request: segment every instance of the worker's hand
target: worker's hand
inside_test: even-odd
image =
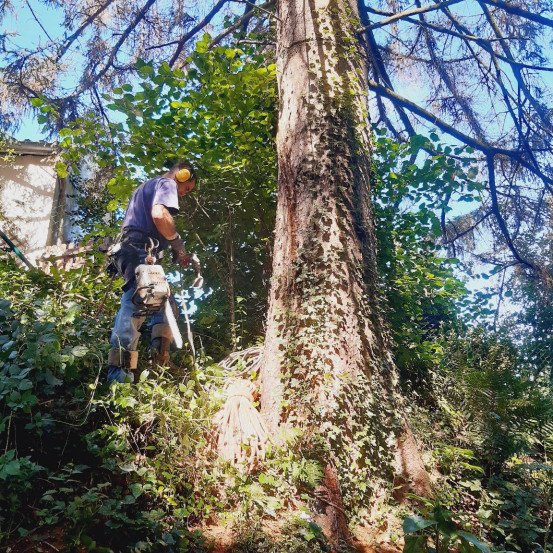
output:
[[[186,252],[184,244],[184,242],[178,233],[175,238],[173,240],[169,240],[169,244],[171,248],[175,255],[178,252]]]
[[[173,251],[173,262],[177,263],[181,268],[187,268],[191,264],[192,260],[192,255],[187,253],[183,250],[178,251]]]
[[[173,252],[173,261],[183,268],[190,266],[192,256],[186,252],[183,240],[182,240],[178,234],[177,237],[169,241],[169,243]]]

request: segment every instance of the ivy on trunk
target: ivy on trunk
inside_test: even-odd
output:
[[[356,3],[345,0],[283,0],[278,4],[277,61],[280,105],[277,142],[279,174],[277,216],[272,279],[264,357],[260,374],[262,412],[272,432],[281,424],[300,427],[312,454],[322,462],[325,475],[318,496],[322,526],[336,541],[347,538],[346,509],[371,492],[376,495],[392,482],[401,453],[407,453],[399,472],[415,472],[422,489],[429,486],[411,434],[406,430],[388,333],[382,319],[378,277],[376,269],[376,241],[371,196],[371,145],[367,122],[367,65],[355,30],[360,26]]]

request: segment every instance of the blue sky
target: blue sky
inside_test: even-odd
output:
[[[39,44],[43,44],[46,38],[43,30],[34,18],[30,9],[24,2],[14,2],[14,12],[7,15],[0,24],[1,33],[17,33],[17,36],[11,37],[12,43],[22,48],[33,48]],[[62,11],[51,6],[47,6],[35,0],[29,0],[30,5],[50,37],[55,40],[64,36]],[[22,119],[20,128],[15,134],[15,138],[20,139],[39,140],[43,138],[40,126],[36,121],[34,115],[31,111],[27,116]]]

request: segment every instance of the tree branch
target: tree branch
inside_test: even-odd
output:
[[[266,8],[270,7],[274,4],[274,0],[269,0],[269,1],[259,6],[249,5],[250,10],[245,13],[231,25],[223,31],[212,40],[210,44],[210,48],[215,46],[222,41],[221,40],[241,27],[246,23],[253,17],[255,16],[254,10],[258,9],[262,11],[266,11]]]
[[[220,10],[228,0],[218,0],[218,1],[203,19],[180,39],[176,43],[177,47],[168,64],[172,67],[176,63],[187,41],[194,37],[197,33],[210,23],[213,18]]]
[[[364,43],[367,54],[372,60],[377,80],[381,79],[387,87],[393,90],[393,86],[379,48],[372,30],[368,28],[370,24],[366,7],[363,0],[358,0],[358,5],[361,21],[367,27],[366,34],[366,40]],[[392,104],[397,112],[407,131],[410,135],[416,134],[412,124],[407,115],[402,107],[398,107],[394,104]],[[385,111],[382,114],[387,126],[395,132],[397,132],[389,120]],[[383,105],[382,110],[384,109]]]
[[[457,229],[453,223],[450,223],[454,228],[457,234],[451,238],[447,238],[447,232],[443,236],[448,239],[443,242],[444,246],[454,245],[454,242],[459,239],[473,231],[485,220],[492,215],[493,211],[489,210],[484,213],[481,217],[468,228],[460,232],[457,231]]]
[[[499,227],[509,249],[516,260],[520,263],[536,271],[537,271],[536,266],[521,255],[515,246],[511,237],[505,221],[502,216],[498,201],[495,179],[494,157],[493,152],[487,156],[488,176],[488,184],[492,206],[491,208]]]
[[[373,30],[390,24],[394,22],[405,18],[409,16],[424,13],[441,9],[446,6],[453,5],[465,0],[445,0],[445,1],[427,6],[409,9],[395,14],[387,18],[376,23],[365,26],[358,29],[357,32],[361,33],[368,30]]]
[[[492,47],[490,50],[490,56],[496,72],[496,76],[495,81],[499,87],[503,96],[503,100],[519,137],[519,144],[523,147],[532,163],[537,169],[539,165],[533,150],[529,143],[528,138],[523,131],[521,122],[517,117],[510,100],[516,101],[509,93],[503,79],[502,70],[497,60],[497,56]],[[465,33],[469,32],[465,26],[458,22],[446,7],[445,13],[452,22],[461,32]],[[524,121],[530,130],[530,126],[524,117]]]
[[[546,111],[534,97],[527,86],[522,74],[520,66],[515,62],[512,66],[513,74],[517,82],[525,97],[535,109],[543,124],[550,129],[551,125],[551,121]],[[497,38],[504,38],[493,16],[485,3],[481,1],[479,1],[480,6]],[[514,57],[508,44],[503,39],[500,43],[502,50],[507,58],[514,61]]]
[[[82,25],[71,35],[65,39],[65,43],[62,49],[58,53],[56,60],[59,61],[71,46],[73,43],[90,24],[106,9],[112,4],[114,0],[108,0],[105,4],[101,5],[95,12],[89,15]]]
[[[500,54],[494,51],[491,44],[492,40],[482,38],[468,33],[466,34],[458,32],[443,26],[437,25],[426,20],[424,21],[418,21],[407,16],[404,20],[412,24],[428,28],[440,33],[446,34],[460,39],[466,41],[470,41],[474,42],[487,52],[494,55],[501,60],[513,66],[538,71],[553,72],[553,67],[543,67],[516,61]]]
[[[536,167],[525,159],[520,151],[501,148],[472,137],[462,132],[457,128],[439,118],[419,105],[374,81],[370,80],[368,82],[369,87],[374,93],[379,94],[398,104],[409,111],[434,125],[447,134],[455,138],[465,144],[488,155],[497,155],[506,157],[518,163],[523,167],[531,172],[542,180],[551,194],[553,194],[553,179],[544,174],[539,167]]]
[[[145,16],[149,9],[157,0],[147,0],[143,7],[139,11],[133,20],[124,32],[123,32],[111,51],[107,61],[101,71],[97,74],[92,76],[91,82],[84,83],[76,93],[71,96],[74,97],[82,92],[86,89],[98,82],[109,69],[113,62],[119,50],[130,34]]]
[[[50,42],[54,42],[53,40],[37,16],[35,12],[30,4],[28,0],[24,0],[31,13],[33,17],[37,23],[46,35]]]
[[[482,127],[467,98],[460,94],[457,88],[454,80],[450,75],[447,70],[440,62],[436,52],[434,39],[429,31],[425,28],[424,33],[427,48],[434,68],[458,103],[468,122],[473,131],[480,140],[485,140],[485,136]],[[418,16],[422,24],[426,23],[424,14],[420,13]],[[417,6],[420,6],[420,0],[415,0]],[[475,56],[477,60],[479,59]]]
[[[507,12],[521,17],[540,24],[553,28],[553,19],[552,19],[530,12],[512,4],[501,0],[481,0],[487,4],[499,8]]]

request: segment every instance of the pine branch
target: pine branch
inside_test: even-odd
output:
[[[364,43],[367,54],[373,61],[377,80],[382,79],[385,86],[393,90],[393,86],[382,56],[380,49],[377,43],[372,30],[367,28],[365,35],[367,40]],[[404,109],[394,106],[409,135],[415,135],[415,130]],[[363,0],[359,0],[358,5],[361,21],[366,27],[370,27],[368,15]],[[385,109],[382,103],[381,112],[387,125],[395,134],[397,131],[385,113]]]
[[[239,18],[231,25],[214,38],[211,42],[209,47],[211,48],[215,46],[221,42],[224,38],[240,28],[245,24],[247,24],[251,18],[255,16],[255,9],[266,11],[266,9],[274,5],[274,0],[269,0],[269,1],[259,6],[249,5],[247,6],[251,9],[244,14],[244,15]]]
[[[71,35],[65,39],[65,43],[61,50],[59,51],[55,61],[58,61],[62,58],[73,43],[94,20],[114,2],[114,0],[109,0],[101,5],[96,11],[89,15],[80,27]]]
[[[121,35],[111,51],[106,62],[100,72],[95,75],[93,74],[91,79],[84,82],[81,86],[75,93],[70,96],[74,98],[79,95],[87,89],[94,85],[102,78],[112,65],[121,47],[131,33],[143,19],[150,8],[157,0],[147,0],[147,1],[137,14],[130,24]],[[95,69],[96,65],[92,68]]]
[[[186,43],[211,22],[213,18],[222,8],[226,4],[228,0],[218,0],[218,1],[203,19],[180,39],[176,43],[177,47],[168,64],[172,67],[178,59]],[[169,43],[165,45],[172,44]]]
[[[530,12],[512,4],[501,0],[481,0],[486,4],[499,8],[507,12],[521,17],[534,22],[553,28],[553,19],[548,18],[541,15]]]

